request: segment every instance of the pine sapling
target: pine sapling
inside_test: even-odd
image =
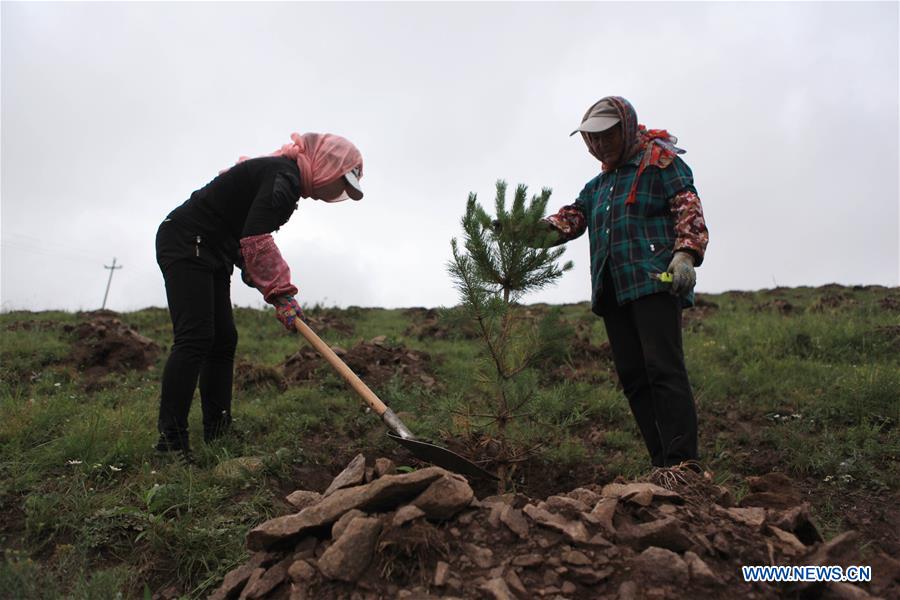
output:
[[[455,237],[451,242],[453,259],[448,263],[448,270],[460,295],[462,308],[475,323],[487,366],[476,373],[476,381],[489,392],[490,399],[484,412],[474,413],[470,410],[464,416],[482,418],[495,437],[494,458],[497,462],[501,489],[508,487],[516,464],[530,453],[531,449],[516,448],[508,436],[513,421],[528,414],[526,409],[535,392],[535,385],[524,375],[559,344],[549,320],[536,324],[519,302],[527,293],[540,290],[556,282],[564,272],[572,268],[572,263],[557,264],[565,249],[553,247],[558,235],[543,219],[551,193],[549,187],[527,200],[527,186],[518,184],[510,210],[506,205],[506,182],[498,181],[496,185],[495,218],[491,217],[478,202],[476,194],[470,192],[462,222],[464,237],[461,246]]]

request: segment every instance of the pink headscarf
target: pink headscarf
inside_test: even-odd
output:
[[[299,134],[295,132],[291,134],[292,143],[286,144],[268,156],[285,156],[296,160],[301,176],[301,195],[308,198],[314,189],[331,183],[352,169],[357,167],[361,170],[358,177],[362,178],[362,155],[355,145],[345,138],[332,134],[311,133]],[[239,158],[238,163],[248,159],[245,155]]]

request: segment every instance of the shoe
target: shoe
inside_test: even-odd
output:
[[[159,456],[173,457],[184,464],[191,465],[195,464],[190,448],[187,442],[178,441],[174,442],[167,438],[161,434],[158,441],[154,447],[154,449]]]
[[[242,440],[242,435],[233,427],[233,419],[228,411],[222,411],[218,418],[209,423],[204,421],[204,441],[208,444],[222,437],[227,436]]]

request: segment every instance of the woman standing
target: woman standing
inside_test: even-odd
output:
[[[639,124],[633,106],[623,97],[608,96],[591,105],[573,134],[580,133],[589,153],[602,163],[601,173],[586,184],[575,203],[563,207],[546,221],[558,232],[561,244],[589,231],[592,286],[592,310],[604,319],[616,370],[654,467],[665,468],[682,465],[699,472],[697,414],[684,360],[681,331],[681,308],[694,305],[695,268],[702,263],[708,242],[708,232],[690,167],[678,156],[684,152],[673,145],[677,140],[664,130],[647,129]]]
[[[233,368],[237,334],[233,319],[229,282],[235,264],[241,268],[243,281],[261,292],[266,302],[275,306],[275,315],[288,330],[294,331],[294,320],[303,316],[295,296],[299,290],[290,282],[290,270],[270,235],[288,221],[302,196],[331,203],[348,199],[361,200],[362,154],[349,140],[333,134],[293,133],[290,143],[268,156],[249,159],[243,156],[235,166],[222,172],[167,216],[160,226],[156,238],[157,260],[165,281],[168,306],[173,325],[174,342],[163,373],[158,424],[159,438],[156,449],[162,452],[178,451],[189,457],[188,415],[194,391],[199,383],[205,442],[212,441],[230,428]]]

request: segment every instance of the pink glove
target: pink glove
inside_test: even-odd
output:
[[[294,323],[297,318],[303,320],[304,316],[301,308],[299,304],[293,296],[279,296],[272,299],[274,305],[276,310],[276,317],[288,331],[296,331]]]

